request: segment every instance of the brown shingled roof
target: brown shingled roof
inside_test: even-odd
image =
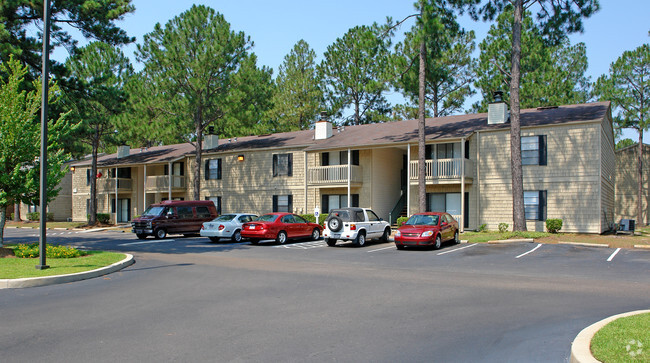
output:
[[[130,149],[130,155],[122,158],[118,158],[116,153],[102,156],[98,158],[98,167],[130,165],[148,164],[165,163],[183,156],[196,149],[191,143],[183,143],[177,144],[152,147],[146,149],[134,148]],[[91,160],[87,159],[71,164],[74,166],[87,166],[91,164]]]

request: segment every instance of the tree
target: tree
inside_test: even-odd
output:
[[[389,81],[392,76],[390,68],[390,41],[381,36],[382,32],[380,26],[375,23],[371,26],[358,26],[350,29],[342,38],[338,38],[334,43],[328,47],[324,55],[324,59],[319,66],[319,71],[323,78],[325,87],[323,91],[331,114],[340,119],[343,123],[356,125],[386,120],[390,110],[389,105],[383,94],[389,89]],[[343,116],[348,108],[352,106],[352,115]]]
[[[634,140],[627,138],[623,139],[622,139],[616,143],[615,149],[618,150],[631,146],[632,146],[635,144]]]
[[[3,235],[6,218],[6,207],[13,201],[39,205],[40,177],[40,124],[37,120],[41,105],[40,80],[35,80],[31,87],[32,91],[26,91],[25,78],[28,72],[28,66],[21,66],[19,61],[10,56],[9,61],[0,63],[0,72],[6,75],[6,81],[0,78],[0,248],[3,244]],[[62,167],[64,162],[70,156],[64,153],[60,141],[61,135],[76,128],[65,120],[63,115],[55,121],[48,121],[47,190],[47,203],[59,193],[57,187],[66,170]],[[49,88],[48,102],[55,102],[60,92],[56,84],[51,83]]]
[[[600,95],[601,99],[612,101],[613,107],[616,112],[614,119],[615,127],[619,129],[630,128],[638,132],[637,167],[638,184],[637,197],[637,221],[640,225],[644,225],[642,200],[643,192],[643,132],[650,128],[650,44],[645,44],[632,51],[626,51],[614,62],[610,66],[609,75],[602,75],[597,81],[595,87],[595,93]]]
[[[254,43],[242,32],[231,31],[229,24],[222,15],[207,6],[194,6],[170,20],[164,27],[157,23],[152,33],[145,35],[143,44],[138,45],[136,55],[139,60],[144,62],[144,71],[159,95],[155,103],[148,106],[156,112],[164,113],[171,126],[184,133],[186,141],[194,143],[195,149],[194,182],[193,199],[200,199],[203,133],[207,126],[214,124],[218,132],[235,134],[244,132],[253,120],[241,120],[235,123],[232,117],[239,115],[250,117],[257,115],[258,110],[249,108],[241,109],[242,105],[261,105],[264,97],[257,97],[255,84],[246,84],[248,80],[256,82],[266,79],[270,82],[270,69],[257,70],[256,58],[248,53]]]
[[[115,45],[130,43],[135,39],[127,36],[126,32],[115,25],[115,22],[123,19],[124,15],[132,12],[136,9],[131,5],[131,0],[107,0],[99,1],[77,0],[54,0],[51,6],[51,47],[64,46],[69,52],[74,53],[78,42],[61,25],[65,25],[80,31],[83,36]],[[42,35],[36,29],[42,28],[43,10],[43,1],[9,0],[3,0],[0,6],[0,39],[3,43],[0,47],[0,60],[4,62],[8,60],[11,55],[30,67],[32,75],[25,75],[29,79],[34,79],[41,71]],[[56,79],[66,73],[62,65],[53,62],[52,72]]]
[[[590,80],[585,74],[588,66],[585,44],[570,45],[566,36],[556,45],[549,44],[542,32],[533,22],[530,12],[525,12],[523,17],[521,37],[522,54],[528,55],[521,60],[520,108],[527,108],[582,103],[589,101]],[[475,86],[481,91],[483,98],[472,106],[476,112],[486,112],[494,91],[508,88],[511,81],[510,73],[512,56],[512,7],[509,8],[498,16],[496,24],[492,25],[487,36],[479,45],[480,53]],[[504,101],[509,102],[509,95],[505,94]]]
[[[100,42],[93,42],[82,48],[78,49],[77,53],[66,62],[71,74],[70,83],[71,87],[67,94],[67,102],[72,111],[72,117],[82,125],[76,135],[77,139],[91,149],[91,165],[89,217],[88,223],[92,225],[96,224],[97,206],[96,198],[97,194],[97,159],[100,148],[114,143],[116,121],[126,110],[126,95],[124,87],[133,72],[129,59],[118,49],[106,43]]]
[[[279,132],[309,129],[316,120],[322,105],[323,95],[320,76],[317,71],[315,62],[316,54],[309,46],[307,42],[301,39],[295,45],[279,67],[278,75],[275,81],[276,90],[272,101],[273,107],[269,114],[271,119],[277,124],[273,132]]]
[[[538,9],[536,16],[539,27],[550,44],[558,44],[567,34],[583,30],[582,19],[590,16],[599,9],[599,0],[448,0],[454,5],[460,9],[461,13],[467,8],[473,20],[493,20],[499,14],[507,10],[508,5],[512,6],[513,12],[512,41],[512,50],[509,91],[510,99],[510,121],[511,125],[510,140],[513,207],[513,231],[525,231],[526,227],[523,194],[523,175],[521,162],[520,99],[521,68],[522,22],[524,9],[528,9],[537,3]]]

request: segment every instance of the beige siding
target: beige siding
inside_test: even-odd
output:
[[[547,135],[547,166],[523,165],[523,176],[524,190],[547,190],[547,218],[562,218],[564,232],[582,232],[601,233],[601,227],[599,206],[601,202],[600,197],[600,145],[601,129],[599,124],[575,124],[558,126],[522,129],[521,136]],[[487,224],[488,229],[497,229],[499,223],[507,223],[512,227],[512,196],[510,164],[509,131],[481,133],[480,140],[480,216],[478,224]],[[527,228],[531,230],[544,231],[544,222],[527,221]]]
[[[601,233],[606,231],[613,227],[615,220],[615,188],[616,166],[616,161],[612,121],[608,114],[601,124],[601,213]]]
[[[637,146],[633,146],[615,152],[616,162],[615,191],[615,220],[617,223],[621,219],[633,219],[638,220],[638,197],[638,175],[637,177],[638,150]],[[650,194],[649,190],[650,168],[650,146],[644,144],[643,155],[643,179],[642,208],[643,214],[642,219],[645,224],[650,224]]]

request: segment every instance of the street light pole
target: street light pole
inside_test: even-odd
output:
[[[43,32],[42,76],[42,95],[41,130],[41,144],[40,167],[40,225],[39,248],[39,264],[35,268],[41,270],[49,268],[46,262],[46,233],[47,199],[47,143],[48,139],[47,135],[48,103],[48,90],[49,72],[48,68],[49,58],[50,17],[50,0],[44,0],[44,10],[43,19],[44,23]]]

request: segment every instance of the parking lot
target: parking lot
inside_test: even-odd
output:
[[[280,245],[270,241],[254,246],[249,243],[212,243],[206,238],[172,236],[163,240],[139,240],[129,233],[103,232],[82,234],[53,231],[48,234],[48,243],[67,243],[91,249],[117,250],[135,254],[136,264],[118,273],[101,278],[56,286],[4,291],[0,296],[0,308],[7,314],[6,327],[0,334],[0,349],[10,361],[31,361],[46,355],[53,361],[177,360],[248,361],[324,361],[411,362],[428,361],[535,362],[566,361],[571,341],[582,328],[605,317],[625,311],[647,308],[650,304],[650,251],[532,243],[443,245],[440,250],[397,250],[393,243],[371,243],[361,248],[342,243],[330,248],[322,241],[304,241]],[[35,231],[9,229],[6,234],[8,241],[37,239]],[[72,349],[83,344],[84,350]]]

